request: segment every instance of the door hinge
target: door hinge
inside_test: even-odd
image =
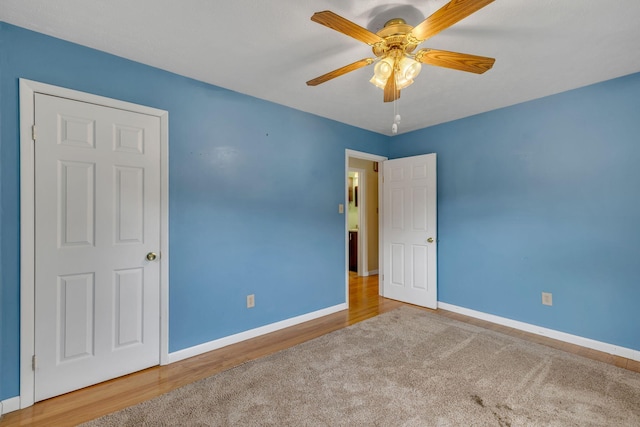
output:
[[[36,128],[35,123],[32,127],[32,138],[35,142],[36,140]]]
[[[34,354],[32,357],[32,370],[35,371],[36,369],[36,357]]]

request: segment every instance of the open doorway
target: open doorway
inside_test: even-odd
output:
[[[349,303],[349,289],[350,277],[366,277],[379,274],[380,270],[380,259],[379,206],[381,202],[381,163],[386,157],[346,149],[345,174],[345,234],[345,260],[346,294],[347,303]]]

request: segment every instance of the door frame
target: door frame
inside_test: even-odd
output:
[[[349,158],[355,158],[377,162],[381,163],[389,158],[387,157],[370,153],[358,151],[350,149],[345,149],[345,156],[344,183],[344,196],[345,206],[348,206],[348,185],[349,163]],[[378,252],[379,264],[379,275],[383,274],[382,267],[382,236],[381,231],[382,219],[384,214],[383,209],[382,197],[383,193],[383,180],[381,167],[379,167],[378,180],[378,197],[379,219],[379,248]],[[349,256],[348,245],[349,241],[348,226],[348,209],[344,214],[344,234],[345,256],[344,266],[345,276],[345,300],[348,308],[349,304]],[[382,288],[382,284],[380,281],[379,286],[379,294],[381,294]]]
[[[35,374],[32,368],[32,359],[35,349],[35,168],[35,150],[32,136],[35,111],[34,99],[35,93],[45,94],[158,117],[160,121],[160,228],[160,319],[160,345],[159,352],[161,365],[168,364],[168,268],[169,264],[168,203],[168,117],[167,111],[100,96],[25,79],[19,79],[20,129],[20,289],[20,409],[33,405],[35,400]]]

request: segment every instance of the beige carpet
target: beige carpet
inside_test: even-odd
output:
[[[143,403],[90,422],[86,426],[438,426],[640,426],[640,374],[455,321],[413,308],[402,308],[261,359],[253,361]]]

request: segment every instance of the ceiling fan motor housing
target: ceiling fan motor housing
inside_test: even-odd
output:
[[[388,21],[382,29],[375,34],[384,39],[384,41],[374,44],[372,48],[373,53],[378,57],[384,56],[391,53],[393,51],[397,51],[396,56],[402,56],[411,52],[418,46],[418,40],[409,40],[408,34],[409,35],[413,29],[413,27],[400,18],[395,18]]]

